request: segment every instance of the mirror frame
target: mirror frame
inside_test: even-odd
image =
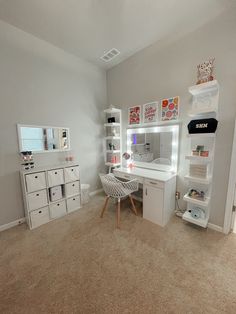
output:
[[[177,173],[178,160],[179,132],[179,125],[170,125],[166,126],[145,127],[137,128],[127,128],[127,152],[132,155],[131,147],[132,143],[132,134],[138,133],[139,134],[152,133],[171,132],[172,134],[172,148],[171,165],[157,164],[152,164],[148,162],[146,162],[134,161],[134,165],[141,168],[154,169],[154,170],[167,171]]]
[[[44,128],[63,129],[67,130],[68,138],[68,148],[64,149],[44,150],[40,151],[32,151],[33,154],[49,153],[58,152],[64,152],[69,151],[71,150],[70,141],[70,131],[68,127],[47,126],[37,125],[31,125],[21,124],[17,124],[18,143],[19,148],[19,152],[21,152],[23,151],[22,144],[21,127],[38,128]]]

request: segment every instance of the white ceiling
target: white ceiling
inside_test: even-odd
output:
[[[227,8],[233,0],[0,0],[0,19],[21,29],[53,44],[73,54],[105,68],[109,68],[122,61],[136,52],[158,41],[174,35],[184,34],[200,27],[222,13]],[[109,64],[104,63],[100,58],[103,53],[112,48],[116,48],[122,53]]]

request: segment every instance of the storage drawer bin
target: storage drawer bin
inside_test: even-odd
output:
[[[71,183],[67,183],[66,186],[66,196],[68,197],[76,195],[80,193],[80,188],[79,181],[75,181]]]
[[[49,189],[50,201],[52,201],[53,202],[63,198],[62,191],[62,186],[60,185],[58,186],[52,187]]]
[[[63,184],[64,182],[64,176],[63,169],[54,169],[56,170],[52,170],[48,171],[48,181],[49,187],[57,186]]]
[[[28,193],[44,189],[46,188],[46,179],[45,172],[37,172],[39,173],[27,174],[25,177],[26,183],[26,187]]]
[[[49,222],[50,218],[49,217],[49,213],[48,206],[37,210],[35,210],[31,212],[30,213],[31,227],[34,228],[38,227],[39,226],[48,222]]]
[[[66,183],[78,180],[80,179],[79,172],[79,166],[74,166],[76,167],[71,167],[65,168],[65,181]]]
[[[30,211],[33,210],[38,209],[47,205],[48,203],[47,194],[46,189],[43,190],[31,193],[27,195],[28,205],[28,207]]]
[[[71,198],[67,199],[67,210],[68,212],[72,212],[80,208],[81,206],[81,202],[80,195],[76,196],[75,196]]]
[[[50,217],[53,218],[57,218],[62,216],[66,214],[66,205],[65,201],[59,201],[61,202],[54,203],[50,205]]]

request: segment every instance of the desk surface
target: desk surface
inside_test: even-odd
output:
[[[177,175],[169,172],[166,172],[155,170],[148,169],[135,167],[131,169],[132,168],[128,168],[122,167],[121,168],[117,168],[113,170],[115,175],[118,171],[119,174],[119,172],[136,176],[146,178],[155,180],[164,181],[164,182],[168,181]]]

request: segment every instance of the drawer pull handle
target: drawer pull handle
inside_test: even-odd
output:
[[[35,179],[39,178],[37,177],[39,176],[35,176]]]
[[[73,198],[73,202],[74,201],[77,199]]]
[[[156,185],[158,183],[150,181],[150,184]]]
[[[36,196],[39,196],[39,194],[36,194]]]
[[[41,209],[38,213],[40,213],[38,214],[42,213]]]
[[[71,169],[72,173],[74,170],[75,169]]]
[[[75,185],[76,184],[72,184],[73,188]]]
[[[57,175],[57,172],[55,172],[55,175]]]
[[[60,204],[57,204],[57,206],[60,206]]]

